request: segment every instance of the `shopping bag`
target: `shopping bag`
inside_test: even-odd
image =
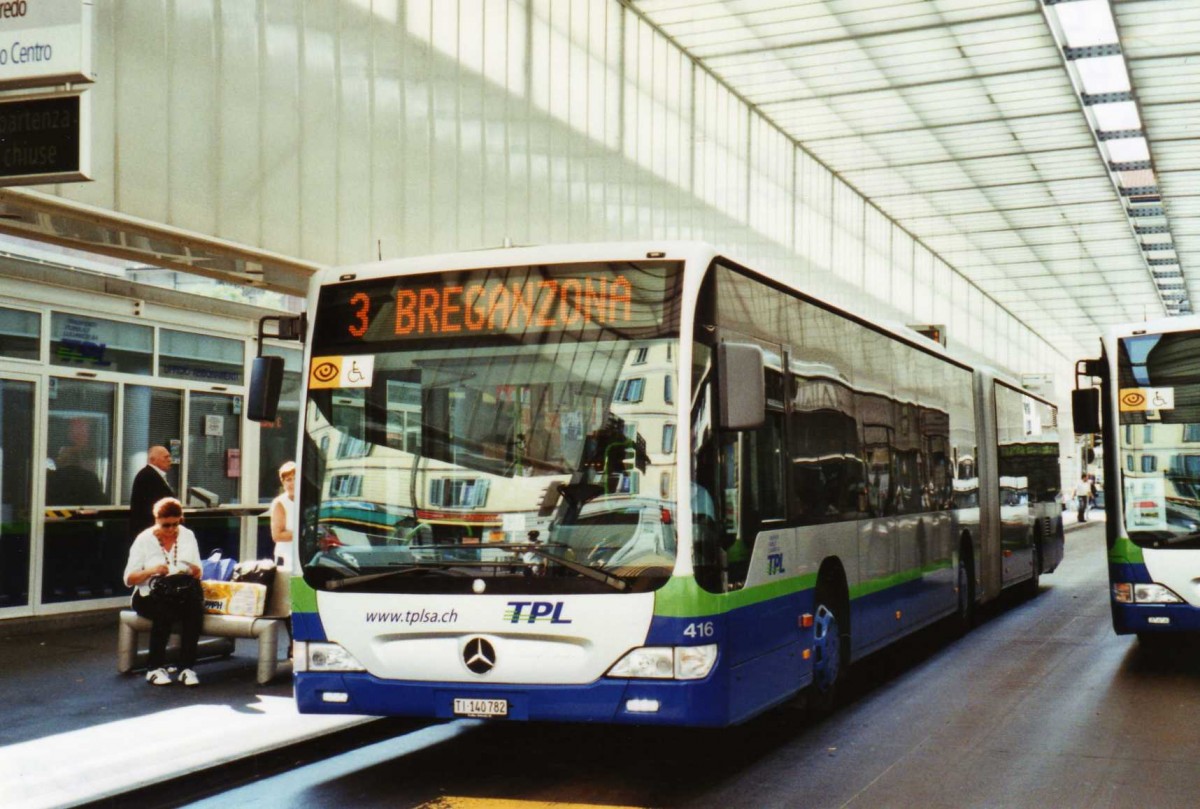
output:
[[[218,550],[213,552],[209,558],[202,561],[202,579],[213,581],[230,581],[233,575],[237,564],[237,559],[222,558],[222,552]]]

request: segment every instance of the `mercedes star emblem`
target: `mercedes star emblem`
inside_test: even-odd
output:
[[[477,674],[486,674],[495,666],[496,660],[495,651],[491,643],[482,638],[476,637],[468,641],[463,651],[463,659],[468,669]]]

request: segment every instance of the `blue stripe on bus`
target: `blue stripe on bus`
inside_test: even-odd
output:
[[[328,640],[319,614],[306,612],[292,612],[291,617],[293,636],[296,641],[306,641],[323,642]]]

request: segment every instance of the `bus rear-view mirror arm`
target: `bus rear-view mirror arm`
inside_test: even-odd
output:
[[[263,356],[264,336],[280,340],[292,340],[303,341],[306,329],[306,318],[303,313],[297,316],[267,316],[260,319],[258,333],[258,356],[253,360],[246,409],[248,419],[261,422],[273,422],[276,418],[285,367],[284,358],[277,356]],[[276,330],[272,333],[267,333],[265,325],[270,322],[276,323]]]
[[[1072,415],[1074,432],[1078,435],[1094,434],[1101,432],[1100,411],[1100,389],[1096,387],[1079,388],[1081,377],[1095,378],[1101,376],[1104,370],[1102,359],[1085,359],[1077,361],[1075,370],[1076,376],[1076,388],[1072,392]]]

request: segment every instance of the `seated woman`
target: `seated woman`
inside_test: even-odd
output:
[[[133,540],[124,574],[125,585],[136,588],[132,598],[132,607],[141,616],[151,620],[147,681],[154,685],[167,685],[172,681],[165,667],[166,648],[172,625],[178,620],[181,625],[180,670],[177,680],[185,686],[197,686],[200,680],[193,669],[203,618],[203,593],[199,582],[201,575],[201,561],[195,534],[182,525],[183,513],[181,504],[176,498],[163,498],[154,504],[155,525],[145,529]],[[195,587],[185,584],[180,595],[169,597],[153,592],[152,585],[155,579],[179,574],[192,578]]]

